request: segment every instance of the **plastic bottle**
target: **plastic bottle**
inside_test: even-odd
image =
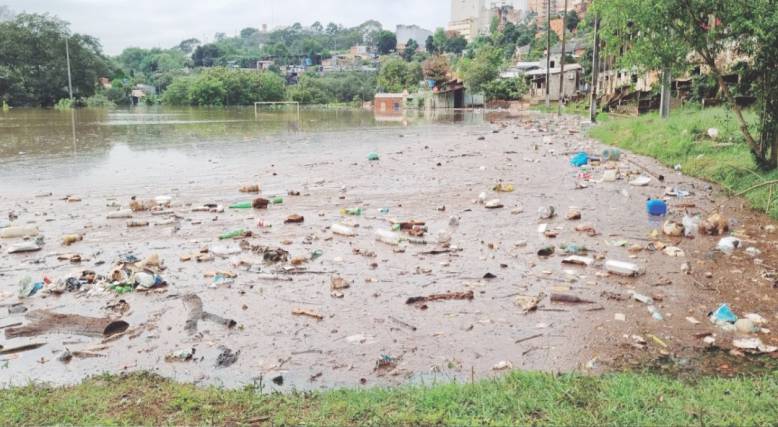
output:
[[[251,209],[252,207],[252,202],[240,202],[229,206],[230,209]]]
[[[378,161],[380,158],[379,154],[375,152],[370,152],[368,155],[368,160],[371,161]]]
[[[399,245],[401,241],[401,236],[397,233],[386,230],[380,229],[375,231],[376,239],[377,240],[390,245]]]
[[[121,210],[108,213],[107,215],[107,219],[127,219],[132,218],[133,212],[131,209],[124,209],[126,210]]]
[[[626,276],[637,276],[641,274],[641,268],[635,264],[626,262],[616,261],[610,260],[605,262],[605,267],[606,271],[614,274]]]
[[[331,231],[335,234],[343,236],[354,236],[356,235],[355,231],[351,228],[341,224],[333,224],[330,228]]]
[[[39,233],[37,227],[31,226],[12,226],[0,230],[0,238],[16,238],[32,236],[37,236]]]
[[[243,229],[239,229],[233,231],[227,232],[223,234],[218,238],[221,240],[232,239],[246,235],[246,231]]]
[[[698,234],[700,223],[700,216],[689,216],[687,213],[682,220],[682,224],[684,228],[684,233],[686,237],[692,237]]]
[[[279,196],[276,196],[271,199],[271,203],[274,204],[283,204],[284,200],[283,197]]]
[[[364,211],[361,207],[356,207],[358,208],[345,208],[340,210],[341,215],[345,215],[358,216],[362,215]]]

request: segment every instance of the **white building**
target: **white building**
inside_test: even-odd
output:
[[[446,30],[459,33],[469,41],[471,41],[479,35],[488,34],[490,30],[492,19],[499,16],[506,17],[499,11],[518,10],[526,10],[527,6],[527,0],[451,0],[451,19]]]
[[[397,50],[403,50],[409,40],[414,40],[422,50],[425,46],[425,44],[428,37],[433,35],[432,31],[427,30],[415,25],[397,25],[396,32],[397,46]]]

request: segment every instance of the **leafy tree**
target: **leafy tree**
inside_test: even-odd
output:
[[[219,65],[222,52],[220,48],[214,44],[207,44],[202,46],[198,46],[195,50],[192,56],[193,64],[200,67],[211,67],[217,65]]]
[[[417,85],[422,78],[421,66],[417,63],[408,63],[398,58],[391,58],[382,63],[378,77],[378,85],[383,91],[399,93],[406,89],[409,89]]]
[[[576,30],[580,21],[578,13],[574,10],[567,11],[566,20],[566,27],[568,31],[572,32]]]
[[[467,46],[467,41],[462,35],[456,34],[446,40],[445,46],[444,50],[449,53],[461,54]]]
[[[434,38],[431,34],[430,36],[428,36],[425,42],[425,50],[429,53],[435,53],[436,51],[435,45]]]
[[[163,103],[173,105],[225,106],[236,105],[251,105],[255,102],[268,101],[279,101],[285,98],[284,80],[273,72],[260,72],[229,69],[221,67],[216,67],[204,70],[197,74],[190,76],[182,76],[175,78],[163,95],[162,99]]]
[[[477,50],[473,59],[466,58],[460,61],[459,68],[460,74],[469,88],[475,92],[483,92],[487,84],[496,79],[499,75],[500,69],[504,60],[501,49],[493,46],[483,46]]]
[[[318,20],[311,25],[311,30],[315,32],[316,33],[321,33],[324,31],[324,27],[322,25]]]
[[[375,36],[375,42],[378,53],[384,55],[394,51],[396,48],[397,42],[396,35],[389,31],[383,30],[378,32]]]
[[[178,49],[182,51],[183,53],[190,54],[194,51],[195,47],[199,46],[201,44],[200,40],[195,38],[191,38],[181,42],[178,46]]]
[[[334,23],[329,23],[326,28],[325,30],[326,34],[331,35],[331,36],[336,34],[340,29],[338,25]]]
[[[778,165],[778,73],[774,70],[778,60],[778,11],[774,0],[611,0],[595,3],[595,11],[602,15],[604,45],[607,51],[612,52],[629,41],[629,49],[622,62],[637,64],[647,68],[669,63],[678,64],[678,53],[694,53],[701,63],[707,66],[718,84],[722,94],[734,111],[742,133],[752,152],[759,167],[763,169],[775,169]],[[751,126],[745,119],[724,77],[725,71],[717,60],[724,53],[732,49],[750,56],[758,81],[754,86],[759,103],[758,135],[752,133]]]
[[[433,34],[433,50],[429,53],[442,53],[445,51],[448,40],[448,36],[443,28],[438,28]]]
[[[409,62],[413,59],[419,46],[417,42],[413,39],[409,39],[405,46],[405,47],[402,53],[402,58]]]
[[[260,32],[257,28],[248,27],[243,29],[240,32],[240,38],[243,39],[248,39]]]
[[[66,37],[69,43],[74,95],[80,98],[92,96],[95,92],[97,78],[112,74],[110,61],[104,56],[99,42],[91,36],[70,33],[67,23],[49,15],[29,14],[20,14],[10,21],[0,22],[0,97],[10,105],[36,105],[51,106],[61,99],[68,97],[67,63],[64,56]]]
[[[430,80],[434,80],[437,82],[445,81],[450,70],[450,66],[447,58],[443,55],[435,55],[426,60],[422,65],[423,74],[425,79]]]

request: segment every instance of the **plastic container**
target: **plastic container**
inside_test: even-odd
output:
[[[380,229],[375,231],[376,240],[387,244],[396,246],[400,244],[401,240],[400,234],[386,230]]]
[[[570,159],[571,166],[572,165],[576,167],[580,167],[589,163],[589,157],[587,153],[583,152],[578,153]]]
[[[31,226],[12,226],[6,228],[0,229],[0,238],[18,238],[32,236],[37,236],[39,233],[37,227]]]
[[[687,237],[692,237],[698,234],[699,230],[700,223],[701,221],[699,216],[689,216],[688,214],[683,217],[682,224],[684,227],[684,235]]]
[[[608,149],[603,150],[602,155],[603,159],[607,161],[619,161],[620,159],[621,154],[620,150],[612,148]]]
[[[631,263],[627,262],[608,260],[605,264],[605,269],[610,273],[624,276],[633,277],[642,274],[642,269],[638,265]]]
[[[617,172],[614,168],[609,170],[605,170],[604,174],[603,175],[603,181],[606,182],[615,182],[617,179]]]
[[[240,202],[229,206],[230,209],[251,209],[252,207],[252,202]]]
[[[646,204],[646,208],[649,215],[654,216],[663,216],[667,214],[667,205],[664,201],[657,199],[649,199]]]
[[[108,213],[107,215],[107,219],[127,219],[132,218],[134,212],[130,209],[124,209],[126,210],[121,210]]]
[[[333,224],[330,228],[331,231],[335,234],[343,236],[354,236],[356,235],[355,231],[351,228],[341,224]]]

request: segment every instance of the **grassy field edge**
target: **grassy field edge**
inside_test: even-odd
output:
[[[589,136],[603,143],[655,158],[669,167],[679,166],[684,174],[719,184],[733,194],[738,194],[761,182],[778,179],[778,170],[763,172],[758,169],[738,128],[734,113],[723,107],[704,109],[688,107],[672,111],[668,120],[661,120],[656,113],[633,117],[623,118],[610,116],[607,121],[591,128]],[[773,219],[778,219],[778,185],[773,188],[769,186],[749,192],[744,195],[754,209],[768,213]],[[707,136],[710,128],[718,129],[718,136],[714,139]],[[746,116],[750,123],[755,120],[755,115],[750,111]]]
[[[574,374],[559,375],[528,372],[513,372],[503,377],[469,384],[446,383],[429,387],[413,386],[283,394],[267,394],[254,387],[236,390],[180,384],[154,375],[141,373],[124,376],[98,376],[71,387],[48,387],[43,385],[9,388],[0,393],[0,422],[4,425],[48,425],[52,424],[103,425],[215,424],[336,425],[417,425],[421,424],[488,425],[544,424],[549,425],[778,425],[778,374],[727,379],[707,377],[688,382],[652,374],[624,373],[590,376]]]

